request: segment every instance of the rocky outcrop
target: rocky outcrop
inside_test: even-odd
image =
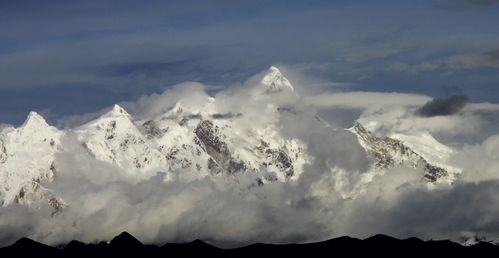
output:
[[[164,136],[165,132],[166,134],[168,130],[166,129],[161,129],[157,126],[155,121],[153,120],[149,120],[141,125],[144,133],[147,137],[149,139],[154,138],[158,138]]]
[[[262,140],[260,146],[257,147],[257,149],[261,154],[265,156],[266,160],[263,164],[266,167],[273,165],[282,173],[284,174],[287,179],[291,178],[294,174],[294,163],[292,157],[289,156],[287,152],[281,149],[270,148],[270,144]]]
[[[0,164],[5,163],[5,162],[7,159],[7,150],[2,140],[0,140]]]
[[[230,174],[245,170],[247,167],[244,162],[233,158],[226,142],[224,142],[223,136],[220,134],[218,126],[214,125],[211,120],[202,120],[194,130],[196,137],[194,141],[212,158],[208,160],[208,167],[213,173],[217,174],[224,171]]]

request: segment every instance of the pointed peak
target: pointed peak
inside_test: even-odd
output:
[[[80,241],[76,240],[71,240],[69,243],[68,242],[64,248],[65,250],[76,249],[81,248],[86,246],[86,244]]]
[[[21,127],[25,128],[26,127],[42,126],[44,127],[48,126],[48,125],[46,121],[41,115],[34,111],[31,111],[27,117],[25,121]]]
[[[119,116],[129,116],[129,113],[123,108],[120,105],[116,104],[115,104],[111,110],[104,115],[106,116],[110,116],[114,117]]]
[[[281,92],[279,91],[285,90],[294,91],[294,88],[290,82],[281,72],[277,67],[273,66],[271,66],[265,73],[262,78],[260,82],[262,84],[266,87],[266,91],[269,92]]]
[[[113,107],[112,111],[113,113],[124,114],[128,114],[125,110],[125,109],[120,106],[121,105],[115,104]]]
[[[275,71],[280,72],[280,71],[277,67],[273,66],[270,66],[269,69],[269,71]]]
[[[109,121],[114,124],[113,127],[116,126],[116,121],[122,121],[120,123],[130,124],[134,124],[133,119],[129,113],[123,108],[120,105],[116,104],[105,113],[94,119],[78,127],[78,130],[85,130],[89,128],[95,128],[99,130],[101,129],[103,123],[108,124]]]
[[[141,246],[142,244],[141,242],[130,234],[127,232],[125,231],[120,234],[112,239],[110,242],[111,245],[126,246]]]
[[[23,237],[21,238],[14,243],[13,245],[32,245],[37,243],[39,243],[31,239],[26,237]]]

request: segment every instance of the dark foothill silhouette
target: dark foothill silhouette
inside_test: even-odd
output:
[[[200,240],[196,240],[188,243],[169,243],[162,246],[145,245],[127,232],[123,232],[108,243],[102,242],[95,244],[87,244],[74,240],[59,248],[48,246],[26,238],[22,238],[11,245],[0,249],[0,258],[17,257],[48,257],[52,258],[63,257],[175,257],[183,258],[198,257],[214,258],[261,257],[384,257],[453,257],[499,257],[499,247],[490,243],[482,242],[472,246],[464,246],[448,240],[432,241],[424,241],[417,238],[399,239],[383,235],[376,235],[364,240],[348,237],[341,237],[321,242],[301,244],[267,244],[257,243],[238,248],[228,249],[218,248]]]

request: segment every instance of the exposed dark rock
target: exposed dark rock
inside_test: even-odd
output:
[[[208,120],[202,120],[195,129],[194,132],[196,136],[195,143],[205,150],[208,155],[212,158],[208,162],[208,168],[213,168],[218,167],[231,173],[237,168],[240,167],[236,164],[233,164],[229,162],[232,159],[230,151],[227,145],[224,141],[219,134],[219,130],[218,126],[214,125],[212,121]]]
[[[227,145],[221,138],[218,134],[218,126],[215,126],[212,121],[208,120],[203,120],[197,126],[194,131],[198,140],[195,142],[202,146],[211,157],[213,157],[218,164],[225,164],[226,161],[230,159],[230,151]]]
[[[153,138],[160,138],[165,135],[168,130],[169,129],[160,129],[156,124],[154,120],[150,120],[142,124],[142,130],[146,136],[146,137],[150,139]]]
[[[2,140],[0,140],[0,164],[5,163],[6,159],[7,161],[8,153],[7,155],[7,150]]]
[[[448,171],[444,169],[429,163],[421,156],[410,148],[402,143],[401,141],[387,137],[378,137],[373,134],[362,126],[360,123],[356,122],[353,129],[360,141],[364,143],[367,153],[374,158],[374,166],[379,169],[385,169],[401,165],[406,165],[415,168],[422,168],[425,172],[423,178],[430,182],[434,182],[441,178],[449,175]],[[404,159],[397,164],[393,156],[396,155]]]
[[[264,155],[266,155],[269,162],[265,162],[261,165],[268,166],[273,164],[284,174],[286,178],[291,178],[294,174],[294,167],[293,160],[283,148],[276,149],[270,148],[270,144],[264,141],[261,141],[259,146],[256,149]]]
[[[53,216],[59,213],[63,210],[65,206],[63,202],[59,199],[55,197],[50,197],[48,201],[49,204],[52,209],[51,215]]]

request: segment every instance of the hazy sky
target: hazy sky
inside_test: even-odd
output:
[[[344,82],[350,86],[326,87],[323,91],[381,91],[414,92],[435,96],[445,96],[455,93],[466,94],[471,101],[499,102],[499,0],[381,1],[185,1],[6,1],[0,1],[0,122],[21,123],[29,110],[37,110],[52,120],[70,114],[92,112],[120,101],[132,100],[142,95],[161,91],[174,84],[185,81],[199,81],[213,86],[213,92],[220,88],[216,85],[233,85],[273,64],[281,64],[296,70],[334,82]]]

